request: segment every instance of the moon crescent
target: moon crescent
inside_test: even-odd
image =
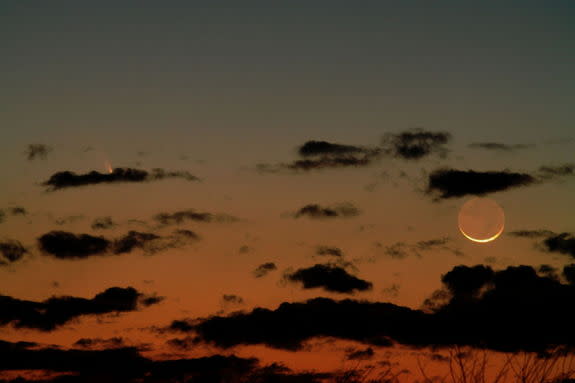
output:
[[[480,243],[484,243],[489,242],[494,240],[499,236],[501,235],[504,230],[504,224],[502,224],[501,229],[494,235],[493,236],[486,239],[478,239],[474,238],[469,235],[458,225],[459,229],[463,235],[472,241]]]

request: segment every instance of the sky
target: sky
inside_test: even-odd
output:
[[[575,295],[575,158],[574,101],[575,97],[575,5],[569,1],[427,2],[333,1],[161,1],[6,1],[0,3],[0,175],[0,382],[332,382],[347,370],[349,382],[368,381],[386,373],[398,382],[457,380],[446,375],[451,361],[489,356],[496,364],[509,356],[536,355],[533,364],[548,361],[575,346],[573,299]],[[463,204],[478,196],[499,204],[505,215],[504,233],[491,242],[477,243],[463,236],[457,224]]]

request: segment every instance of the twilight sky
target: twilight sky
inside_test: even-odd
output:
[[[427,2],[245,1],[6,1],[0,3],[0,177],[0,383],[20,377],[45,382],[277,382],[328,382],[342,369],[375,367],[372,376],[392,363],[402,383],[419,379],[417,361],[424,361],[430,375],[442,375],[448,366],[445,357],[454,346],[486,350],[498,361],[504,353],[541,352],[575,344],[573,300],[575,296],[575,157],[575,73],[575,4],[570,1]],[[505,232],[493,242],[478,245],[462,236],[457,227],[458,209],[474,196],[490,197],[506,211]]]

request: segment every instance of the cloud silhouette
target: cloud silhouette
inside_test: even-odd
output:
[[[134,311],[160,302],[164,298],[151,295],[146,295],[131,287],[124,288],[118,287],[112,287],[98,294],[90,299],[67,296],[53,297],[41,302],[22,300],[0,294],[0,326],[11,324],[16,328],[25,328],[43,331],[51,331],[79,317],[86,315],[94,315]]]
[[[558,166],[541,166],[539,169],[539,178],[543,180],[551,180],[567,176],[571,176],[575,175],[575,164],[565,164]]]
[[[89,257],[95,255],[102,255],[106,253],[111,245],[111,241],[101,236],[94,236],[87,234],[76,234],[64,231],[51,231],[38,238],[38,246],[43,253],[60,259],[80,259]]]
[[[566,280],[571,284],[575,284],[575,264],[568,264],[570,265],[565,265],[563,269],[563,273],[562,273]]]
[[[171,213],[160,213],[155,215],[153,219],[162,225],[175,225],[187,222],[234,222],[238,220],[236,217],[224,214],[215,214],[204,212],[198,212],[192,208]]]
[[[275,173],[285,171],[293,172],[308,171],[332,168],[361,167],[368,166],[378,159],[381,153],[381,148],[377,147],[365,147],[335,143],[331,143],[326,141],[311,140],[306,142],[298,148],[297,152],[301,158],[288,163],[282,163],[273,165],[267,164],[261,164],[257,165],[257,169],[262,172]]]
[[[145,254],[154,254],[165,250],[184,246],[200,239],[200,238],[195,232],[188,230],[175,230],[171,235],[161,236],[153,233],[141,232],[133,230],[114,240],[108,239],[102,236],[94,236],[87,234],[76,234],[64,231],[52,231],[43,235],[38,238],[38,246],[43,255],[51,256],[60,259],[83,259],[94,256],[114,255],[126,254],[138,249],[143,250]]]
[[[126,347],[125,340],[121,337],[114,337],[109,339],[97,338],[80,338],[72,345],[78,348],[87,349],[106,349],[121,348]]]
[[[302,145],[298,150],[298,154],[303,157],[323,156],[330,155],[340,155],[347,154],[364,153],[368,154],[372,153],[375,149],[364,148],[357,146],[339,144],[326,142],[327,141],[319,141],[311,140]]]
[[[508,233],[508,235],[516,237],[525,238],[532,238],[549,237],[555,235],[555,233],[551,231],[542,229],[540,230],[522,230],[512,231]]]
[[[276,270],[277,268],[276,264],[272,262],[269,262],[259,265],[253,272],[254,277],[259,278],[260,278],[266,275],[270,272]]]
[[[490,150],[493,151],[502,151],[509,152],[521,149],[525,149],[533,147],[535,145],[519,144],[508,144],[492,142],[481,142],[477,143],[472,143],[467,146],[471,148]]]
[[[324,207],[318,204],[309,204],[304,206],[294,213],[294,218],[306,217],[314,219],[334,218],[343,217],[352,217],[357,216],[362,212],[351,203],[341,203],[332,206]]]
[[[7,214],[11,215],[12,216],[25,216],[28,214],[27,210],[23,207],[10,207],[12,208],[0,209],[0,223],[4,222],[5,219]]]
[[[325,289],[326,291],[351,294],[355,292],[371,290],[373,284],[348,273],[344,268],[331,264],[317,264],[307,268],[299,269],[291,273],[286,273],[285,278],[291,282],[298,282],[302,283],[304,289],[321,288]]]
[[[423,158],[432,154],[438,154],[442,156],[446,155],[447,151],[445,146],[451,139],[451,135],[447,132],[434,132],[421,129],[414,129],[394,134],[389,134],[385,135],[382,142],[382,146],[386,154],[396,158],[408,160],[418,160]]]
[[[15,262],[21,259],[28,251],[19,241],[13,240],[6,240],[4,241],[0,241],[0,266],[7,265]]]
[[[328,373],[296,373],[281,364],[274,363],[261,367],[257,358],[241,358],[234,355],[214,355],[203,357],[154,360],[143,356],[137,347],[117,347],[97,350],[75,349],[64,350],[54,346],[42,347],[32,342],[9,342],[0,340],[0,371],[46,371],[69,374],[47,380],[42,380],[41,383],[97,383],[101,382],[134,383],[142,382],[153,383],[200,382],[210,383],[215,382],[262,383],[320,383],[333,375]],[[22,383],[33,382],[19,377],[14,383]]]
[[[423,252],[424,252],[436,249],[450,252],[458,256],[462,255],[461,251],[448,245],[450,240],[447,236],[442,238],[438,238],[418,241],[414,243],[398,242],[385,246],[381,242],[376,242],[375,247],[382,250],[385,255],[395,259],[403,259],[411,255],[421,257]]]
[[[236,304],[243,304],[244,302],[243,298],[234,294],[223,294],[222,299],[222,300],[225,303]]]
[[[199,181],[199,178],[185,171],[168,171],[157,168],[149,172],[145,170],[141,170],[132,168],[116,168],[110,173],[101,173],[94,171],[84,174],[78,174],[68,171],[63,171],[55,173],[46,181],[42,184],[50,191],[54,191],[67,188],[78,187],[90,185],[120,183],[138,183],[162,180],[170,178],[178,178],[190,181]]]
[[[27,158],[29,161],[37,159],[46,159],[48,155],[52,150],[52,148],[44,144],[29,144],[26,149],[25,154]]]
[[[540,239],[537,248],[544,251],[558,253],[571,256],[571,257],[575,258],[575,237],[573,234],[565,232],[561,233],[557,233],[547,230],[520,230],[518,231],[510,232],[509,235],[521,238],[527,238]]]
[[[335,247],[323,246],[318,246],[316,249],[316,253],[317,255],[328,256],[343,257],[343,251],[339,248]]]
[[[334,337],[340,339],[357,341],[370,346],[388,346],[394,344],[418,347],[474,346],[504,352],[526,351],[543,353],[558,346],[575,347],[575,335],[572,330],[575,313],[572,303],[575,298],[575,285],[567,284],[547,275],[539,275],[535,269],[529,266],[515,266],[494,272],[489,266],[479,265],[474,267],[462,266],[455,267],[441,278],[445,287],[425,301],[422,311],[387,303],[360,301],[347,299],[338,301],[325,298],[316,298],[296,303],[283,303],[275,309],[256,308],[249,312],[238,312],[223,316],[175,321],[167,329],[173,331],[195,334],[198,340],[223,348],[229,348],[238,345],[266,345],[270,347],[291,350],[300,350],[305,342],[315,337]]]
[[[544,240],[542,243],[547,251],[551,252],[555,252],[568,255],[575,258],[575,238],[572,234],[568,233],[562,233],[550,236]]]
[[[458,198],[468,195],[472,195],[481,196],[490,193],[531,185],[538,182],[533,176],[525,173],[517,173],[506,171],[493,171],[481,172],[470,170],[440,169],[433,172],[429,175],[427,193],[436,195],[438,199]]]
[[[368,347],[367,349],[361,350],[354,349],[349,351],[346,355],[346,359],[349,360],[368,360],[373,358],[375,354],[372,348]]]
[[[113,228],[117,226],[109,215],[105,217],[101,217],[94,219],[90,227],[94,230],[104,230]]]

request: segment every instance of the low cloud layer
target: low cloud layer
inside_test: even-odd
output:
[[[289,383],[320,383],[333,375],[326,373],[296,373],[283,365],[275,363],[261,367],[257,358],[242,358],[232,355],[215,355],[204,357],[154,360],[143,356],[137,347],[117,347],[98,350],[74,349],[65,350],[54,346],[45,347],[29,342],[9,342],[0,340],[0,371],[49,371],[55,373],[72,373],[70,375],[42,380],[41,383],[97,383],[101,382],[142,383],[219,382],[256,383],[282,382]],[[33,381],[20,378],[17,383],[26,383]]]
[[[352,300],[335,300],[324,298],[317,298],[298,303],[283,303],[275,309],[257,308],[249,312],[242,312],[196,320],[174,321],[167,330],[195,334],[197,340],[225,348],[241,345],[253,345],[260,344],[287,350],[301,350],[305,342],[315,337],[334,337],[340,339],[357,341],[372,346],[388,346],[396,343],[409,346],[425,347],[475,346],[505,352],[525,351],[544,352],[558,346],[575,346],[575,336],[572,330],[572,324],[575,319],[575,310],[572,303],[575,299],[575,285],[563,283],[550,275],[541,275],[531,266],[516,266],[497,271],[483,265],[473,266],[457,266],[442,277],[444,288],[435,293],[425,302],[423,310],[417,310],[392,304]]]
[[[198,181],[200,179],[186,171],[168,171],[157,168],[149,171],[131,168],[116,168],[110,173],[102,173],[95,171],[83,174],[77,174],[73,172],[67,171],[58,172],[54,174],[46,181],[42,184],[50,191],[54,191],[69,188],[101,184],[124,183],[140,183],[175,178],[183,179],[189,181]]]
[[[357,292],[366,291],[372,289],[372,283],[361,279],[348,273],[344,268],[333,264],[317,264],[307,268],[301,268],[295,271],[286,274],[285,279],[290,282],[301,283],[304,289],[321,288],[330,292],[351,294]]]
[[[12,325],[16,328],[25,328],[46,331],[51,331],[73,320],[82,316],[134,311],[160,302],[164,298],[151,295],[146,295],[131,287],[124,288],[118,287],[112,287],[98,294],[90,299],[67,296],[53,297],[41,302],[22,300],[8,296],[0,295],[0,326]]]
[[[357,216],[362,212],[351,203],[341,203],[325,207],[318,204],[309,204],[301,208],[293,214],[294,218],[307,217],[313,219],[319,219],[344,217],[344,218]]]

